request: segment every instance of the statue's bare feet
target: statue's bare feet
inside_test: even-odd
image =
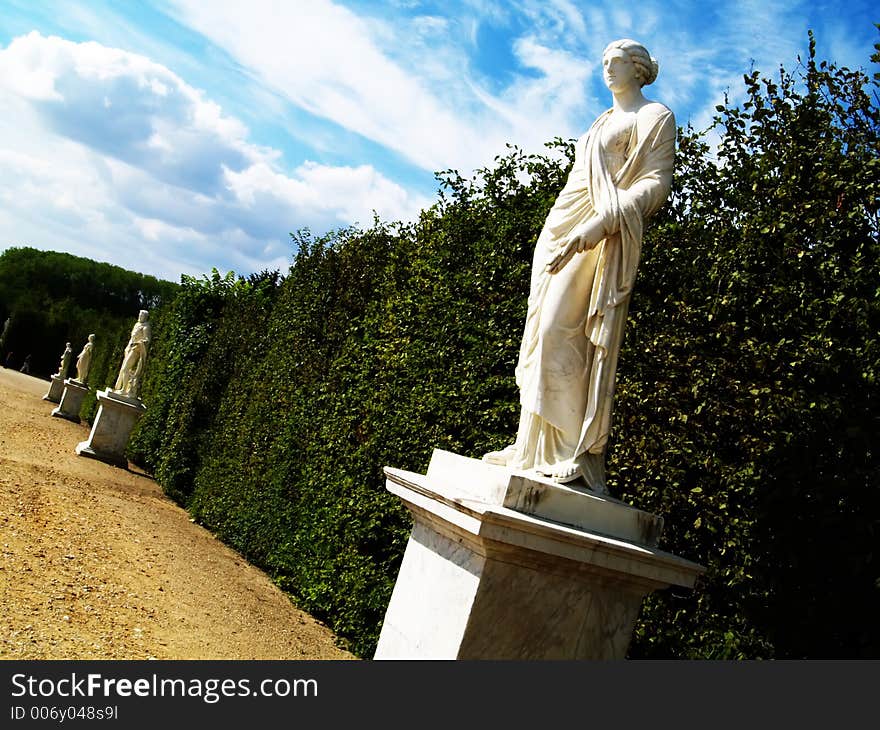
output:
[[[481,459],[485,462],[501,466],[509,466],[515,454],[515,445],[510,445],[501,450],[490,452],[484,455]]]
[[[597,495],[608,495],[609,493],[605,482],[604,455],[585,453],[570,461],[561,462],[552,466],[535,470],[558,483],[564,484],[579,481]]]
[[[558,483],[566,483],[574,481],[583,476],[580,466],[576,461],[566,461],[551,466],[534,469],[539,473],[549,478]]]

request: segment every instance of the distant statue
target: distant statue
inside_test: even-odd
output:
[[[67,373],[69,369],[72,356],[73,353],[71,347],[71,343],[67,342],[60,361],[59,371],[54,376],[63,379],[67,377]]]
[[[91,364],[93,344],[95,338],[95,334],[90,334],[87,341],[77,359],[76,363],[77,373],[76,380],[85,384]]]
[[[655,81],[659,65],[642,45],[626,38],[608,44],[602,55],[603,78],[613,97],[613,106],[601,114],[575,145],[575,160],[567,181],[550,212],[536,244],[526,318],[516,374],[520,395],[521,415],[515,442],[505,449],[484,455],[483,460],[516,469],[532,470],[562,484],[582,479],[593,492],[606,494],[604,455],[610,427],[617,364],[646,221],[665,203],[671,188],[676,130],[674,115],[667,107],[644,97],[642,87]]]
[[[138,320],[132,330],[130,338],[124,353],[122,365],[113,390],[118,393],[134,397],[138,397],[151,336],[151,329],[147,320],[149,315],[148,310],[140,310]]]
[[[2,332],[0,332],[0,349],[2,349],[6,342],[7,335],[11,325],[12,319],[11,314],[5,321],[3,327]]]
[[[27,374],[31,373],[30,372],[31,354],[28,354],[25,358],[21,367],[20,372]]]

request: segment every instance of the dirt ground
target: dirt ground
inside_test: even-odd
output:
[[[331,630],[297,608],[265,575],[188,518],[187,513],[163,495],[156,482],[135,467],[126,470],[74,454],[75,445],[89,436],[88,426],[50,416],[56,404],[43,400],[49,382],[0,367],[0,659],[355,659],[338,645]]]

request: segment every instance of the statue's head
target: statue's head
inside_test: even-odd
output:
[[[70,349],[71,348],[71,344],[72,343],[68,342],[66,344],[66,349]]]
[[[142,323],[147,321],[149,314],[148,310],[140,310],[139,314],[138,321]]]
[[[90,334],[88,337],[88,341],[91,343],[93,343],[95,338],[95,334]]]
[[[616,49],[625,52],[634,65],[640,86],[644,86],[653,83],[657,76],[659,68],[658,63],[649,53],[643,45],[631,39],[622,39],[610,42],[603,52],[603,58],[612,51]]]

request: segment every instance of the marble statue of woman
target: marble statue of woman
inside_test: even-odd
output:
[[[121,367],[113,391],[136,398],[138,395],[150,340],[151,336],[151,329],[148,320],[149,314],[147,310],[140,310],[138,320],[132,330],[130,338],[125,350]]]
[[[85,384],[90,367],[92,356],[93,343],[95,338],[95,334],[89,334],[87,343],[84,346],[76,361],[77,375],[76,380]]]
[[[659,66],[642,45],[628,38],[609,43],[602,57],[603,77],[614,102],[576,143],[573,169],[547,218],[535,248],[524,332],[515,374],[520,393],[521,414],[515,443],[502,450],[484,455],[483,460],[516,469],[532,470],[562,484],[582,479],[593,492],[606,494],[604,454],[609,433],[616,369],[646,221],[665,203],[671,187],[676,129],[674,115],[665,105],[646,99],[641,88],[655,80]]]
[[[62,379],[66,378],[69,368],[72,355],[71,343],[67,342],[60,361],[59,371],[54,376]]]

